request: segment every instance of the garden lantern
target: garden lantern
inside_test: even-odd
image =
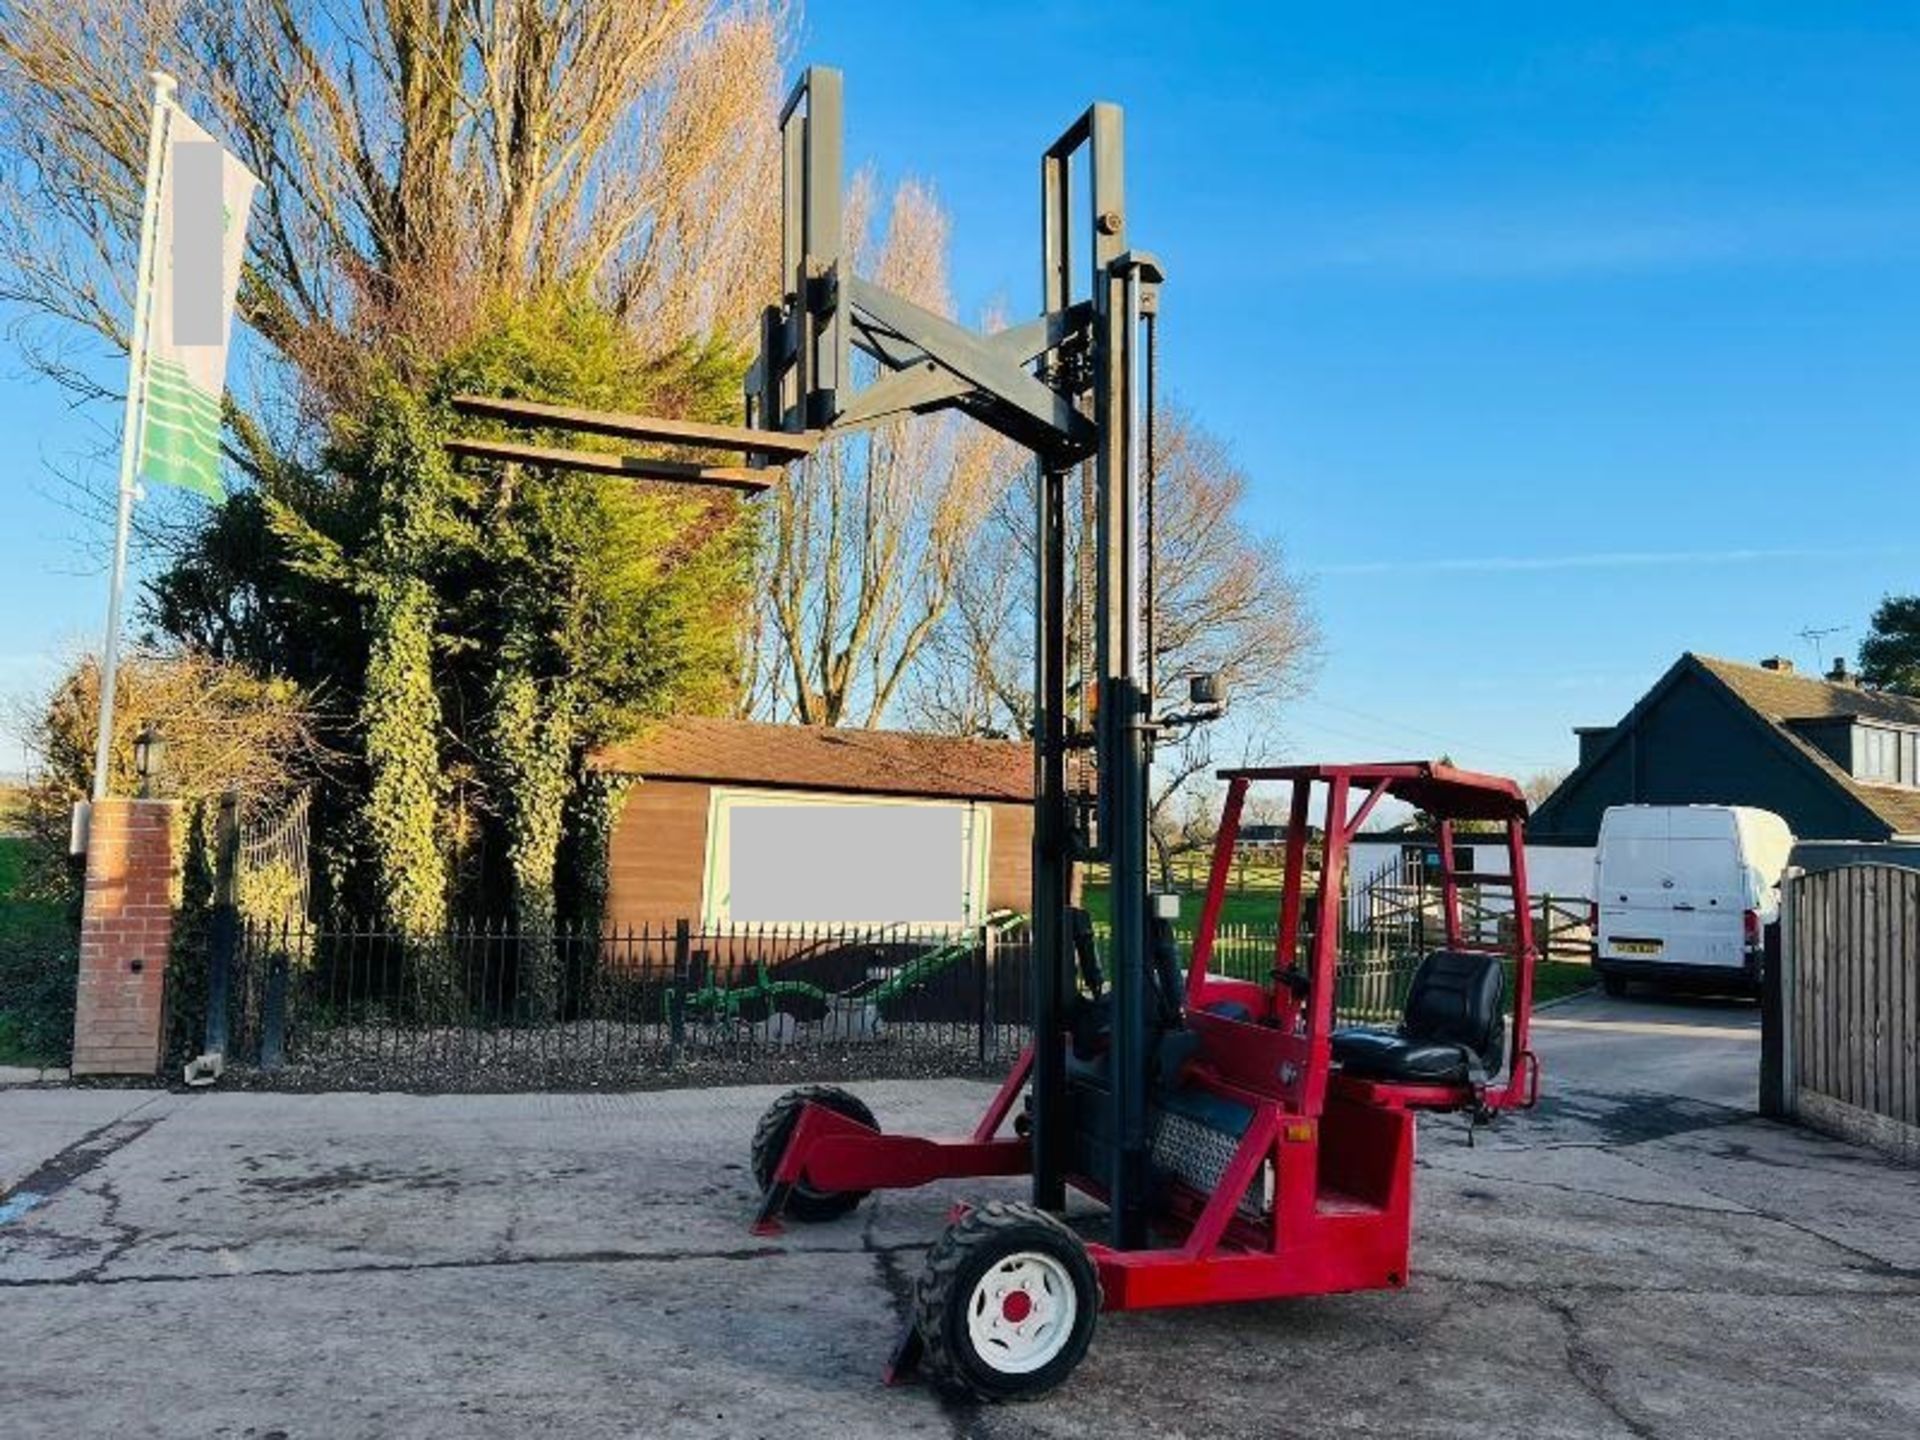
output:
[[[152,798],[164,765],[166,743],[158,727],[150,722],[142,727],[134,742],[134,765],[139,782],[138,789],[139,799]]]

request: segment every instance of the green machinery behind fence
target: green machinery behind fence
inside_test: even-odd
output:
[[[878,1039],[884,1027],[881,1006],[923,988],[982,950],[989,938],[1003,938],[1026,923],[1024,914],[1005,909],[991,912],[985,922],[898,963],[871,966],[858,982],[839,990],[786,974],[795,964],[817,956],[817,951],[777,959],[755,958],[750,977],[731,985],[711,976],[698,986],[668,989],[663,998],[664,1018],[691,1025],[768,1027],[771,1038],[792,1038],[805,1016],[820,1022],[826,1039]],[[1344,937],[1338,1007],[1344,1019],[1364,1023],[1397,1017],[1417,955],[1364,936]],[[1263,981],[1272,973],[1274,933],[1255,927],[1223,926],[1216,937],[1215,964],[1219,973]],[[859,942],[869,947],[888,945],[884,932]],[[893,942],[906,947],[918,938],[906,931]],[[1180,935],[1183,951],[1191,937]],[[983,973],[980,984],[992,983]]]
[[[1026,920],[1017,910],[1001,909],[990,912],[983,923],[900,963],[872,966],[860,980],[838,992],[804,979],[780,978],[780,972],[802,957],[790,956],[774,962],[757,957],[750,980],[728,985],[713,979],[683,992],[669,987],[664,997],[665,1015],[672,1021],[677,1009],[684,1023],[718,1025],[747,1023],[797,1026],[796,1007],[821,1013],[828,1035],[841,1039],[877,1038],[883,1023],[879,1007],[921,988],[981,950],[990,938],[1002,937]],[[916,937],[910,931],[900,935],[898,944],[911,944]],[[866,943],[887,944],[883,938]]]

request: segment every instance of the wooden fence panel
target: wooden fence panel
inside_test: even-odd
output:
[[[1920,1161],[1920,871],[1867,863],[1796,876],[1790,880],[1786,1009],[1784,1021],[1792,1040],[1788,1097],[1796,1113],[1816,1124]]]

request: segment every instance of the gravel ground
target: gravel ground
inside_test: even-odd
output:
[[[891,1024],[878,1040],[832,1042],[803,1032],[785,1042],[741,1028],[734,1031],[692,1030],[677,1056],[666,1047],[658,1025],[625,1027],[604,1022],[580,1022],[537,1029],[435,1030],[333,1029],[293,1048],[286,1064],[272,1072],[238,1065],[221,1081],[226,1088],[306,1092],[380,1090],[422,1093],[500,1093],[521,1090],[656,1089],[811,1080],[907,1079],[971,1075],[998,1078],[1024,1042],[1024,1032],[1008,1026],[996,1032],[983,1064],[978,1030],[950,1024]]]

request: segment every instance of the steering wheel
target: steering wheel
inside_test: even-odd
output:
[[[1271,973],[1276,984],[1283,985],[1290,991],[1297,1000],[1304,1001],[1311,992],[1312,984],[1310,974],[1291,967],[1284,968],[1276,967]]]

